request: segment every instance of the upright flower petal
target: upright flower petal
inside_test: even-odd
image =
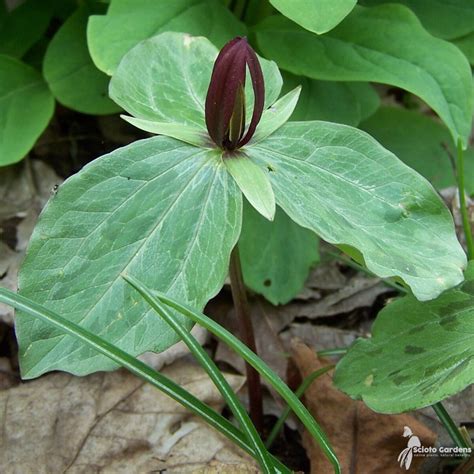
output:
[[[220,52],[215,62],[207,95],[205,107],[206,124],[211,139],[220,147],[227,150],[233,150],[247,143],[253,135],[262,115],[264,104],[264,81],[262,71],[256,55],[245,38],[237,37],[226,44]],[[249,69],[255,98],[251,122],[245,136],[245,96],[244,92],[247,65]]]

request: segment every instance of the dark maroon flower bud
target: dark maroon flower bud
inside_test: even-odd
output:
[[[231,151],[243,146],[251,139],[263,113],[265,93],[263,74],[257,56],[245,38],[237,37],[226,44],[220,52],[215,62],[207,94],[205,108],[206,125],[211,138],[221,148]],[[250,73],[254,94],[254,105],[251,122],[245,133],[245,96],[244,92],[247,66]]]

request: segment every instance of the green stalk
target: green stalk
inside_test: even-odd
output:
[[[329,357],[343,355],[347,354],[348,348],[344,347],[342,348],[335,348],[322,350],[317,352],[318,357]]]
[[[466,241],[468,260],[474,259],[474,242],[467,209],[465,193],[465,179],[464,160],[464,156],[461,139],[458,139],[457,146],[457,175],[460,209],[462,218],[462,222]]]
[[[256,454],[253,447],[247,440],[246,436],[230,422],[201,401],[162,374],[156,371],[144,363],[87,330],[22,296],[0,287],[0,302],[25,312],[55,327],[72,336],[111,359],[143,380],[149,383],[176,401],[202,419],[248,453],[255,458]],[[288,473],[289,471],[280,461],[272,456],[272,461],[279,472]]]
[[[441,402],[433,404],[432,407],[453,441],[455,445],[461,448],[470,448],[470,446],[462,435],[454,421],[444,407]]]
[[[201,313],[196,312],[192,309],[170,298],[164,294],[158,291],[153,291],[154,295],[164,303],[173,308],[208,330],[219,338],[228,345],[259,372],[273,387],[288,404],[296,415],[319,445],[333,466],[334,470],[337,474],[341,474],[341,468],[336,455],[326,435],[308,411],[301,402],[281,379],[281,378],[270,369],[268,365],[231,333],[210,318]]]
[[[319,377],[335,367],[334,365],[329,365],[319,369],[307,376],[295,392],[295,395],[299,400],[312,383]],[[280,432],[286,420],[291,412],[291,409],[288,404],[275,424],[271,432],[266,441],[266,445],[267,449],[269,449]]]
[[[165,321],[179,336],[186,345],[209,376],[222,395],[234,415],[238,421],[242,430],[246,435],[248,440],[252,445],[257,457],[257,459],[264,473],[274,473],[275,471],[268,452],[256,429],[245,410],[225,378],[206,352],[192,334],[179,323],[168,311],[161,302],[154,297],[146,287],[134,277],[124,275],[123,277],[146,301]]]

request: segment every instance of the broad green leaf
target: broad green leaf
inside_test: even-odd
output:
[[[138,278],[152,288],[161,289],[192,306],[202,308],[207,301],[219,291],[227,274],[229,255],[239,236],[241,223],[241,194],[216,151],[197,148],[166,137],[156,137],[134,143],[97,159],[63,184],[44,210],[34,232],[19,277],[21,294],[77,323],[133,355],[141,354],[146,351],[162,351],[177,341],[176,335],[138,296],[120,276],[124,272]],[[51,370],[62,370],[81,375],[96,371],[114,369],[116,365],[73,340],[24,314],[17,316],[17,334],[19,342],[22,373],[25,378],[32,378]]]
[[[110,97],[134,117],[147,121],[158,122],[157,129],[161,123],[180,124],[204,131],[207,135],[204,112],[207,92],[215,59],[218,53],[217,48],[205,38],[179,33],[167,32],[143,41],[126,54],[112,78],[110,86]],[[276,65],[273,61],[262,60],[261,64],[265,80],[265,103],[268,108],[275,102],[281,90],[282,80]],[[254,99],[251,84],[247,80],[246,93],[247,113],[252,114]],[[166,133],[163,128],[161,133]]]
[[[122,115],[121,118],[140,129],[150,133],[168,136],[185,142],[195,146],[209,147],[211,143],[208,134],[201,128],[195,126],[191,126],[178,123],[166,122],[158,122]]]
[[[245,284],[256,292],[263,295],[269,301],[275,305],[289,303],[302,289],[312,266],[319,262],[318,237],[313,232],[299,226],[293,221],[278,207],[273,222],[268,221],[260,216],[250,205],[244,203],[242,233],[239,240],[239,247]]]
[[[356,126],[363,120],[373,114],[379,106],[380,100],[377,93],[369,83],[363,82],[341,82],[316,80],[294,75],[286,72],[283,76],[284,83],[283,92],[289,91],[298,85],[302,86],[300,98],[290,119],[295,121],[322,120]]]
[[[337,27],[326,35],[319,37],[304,30],[283,17],[270,17],[257,27],[257,41],[264,54],[277,62],[280,67],[294,73],[316,79],[346,81],[372,81],[389,84],[408,90],[426,101],[447,125],[455,141],[460,137],[466,146],[469,137],[474,103],[471,71],[465,56],[452,44],[433,37],[423,29],[415,15],[407,8],[401,5],[390,4],[372,8],[356,7],[350,15]]]
[[[446,39],[451,39],[459,37],[474,31],[474,2],[470,0],[396,0],[397,2],[405,5],[411,9],[417,16],[425,28],[435,36]],[[379,5],[383,3],[394,3],[394,0],[364,0],[360,3],[370,6]]]
[[[375,114],[366,121],[360,124],[360,128],[366,131],[384,146],[409,166],[417,171],[426,178],[438,189],[456,185],[456,180],[450,156],[456,157],[456,149],[452,142],[449,132],[443,124],[421,113],[400,108],[388,107],[381,107]],[[474,150],[470,147],[466,152],[465,166],[466,184],[467,193],[474,193]]]
[[[95,67],[88,52],[86,40],[86,28],[90,10],[85,6],[76,11],[61,27],[50,42],[44,59],[43,68],[44,76],[57,100],[63,105],[83,113],[94,114],[109,114],[121,110],[108,98],[108,88],[109,78]]]
[[[318,34],[322,34],[331,30],[336,26],[349,14],[356,4],[358,0],[270,0],[270,3],[284,15],[308,30]]]
[[[40,74],[31,67],[14,58],[0,55],[0,166],[11,164],[23,159],[47,125],[53,114],[54,108],[54,99]]]
[[[234,179],[242,192],[249,202],[262,216],[271,221],[273,220],[275,213],[275,199],[268,175],[268,172],[257,165],[252,161],[243,153],[239,152],[234,155],[223,156],[223,161],[229,173]]]
[[[360,251],[369,270],[382,277],[398,276],[409,285],[417,298],[421,300],[433,299],[443,291],[463,281],[462,269],[466,266],[466,256],[457,240],[451,215],[436,192],[426,180],[404,164],[367,134],[352,127],[324,122],[289,122],[265,140],[245,150],[248,156],[262,166],[272,169],[270,177],[277,203],[296,223],[313,231],[332,244],[346,244]]]
[[[246,32],[245,26],[234,17],[231,12],[216,0],[160,0],[159,4],[154,0],[112,0],[107,14],[102,16],[92,16],[89,21],[87,34],[89,49],[94,62],[98,68],[109,75],[113,74],[123,56],[131,49],[141,41],[162,32],[169,31],[178,31],[200,36],[207,36],[216,46],[221,47],[228,41],[236,36],[243,36]]]
[[[0,54],[3,54],[20,58],[43,36],[50,22],[52,11],[50,4],[44,1],[28,0],[0,19]]]
[[[423,303],[410,296],[399,299],[391,303],[380,312],[372,328],[372,339],[358,339],[337,366],[334,381],[337,386],[353,398],[361,399],[374,411],[385,413],[397,413],[421,408],[435,403],[457,393],[474,382],[474,347],[472,343],[474,336],[474,262],[470,262],[465,281],[459,286],[446,292],[435,300]]]

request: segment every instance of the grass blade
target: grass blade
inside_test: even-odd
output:
[[[329,365],[315,371],[306,377],[298,388],[295,392],[295,396],[300,399],[305,392],[312,383],[320,376],[324,374],[335,367],[334,365]],[[291,409],[289,405],[287,405],[272,429],[272,430],[266,441],[266,445],[267,449],[269,449],[278,435],[291,412]]]
[[[271,370],[268,365],[231,333],[210,318],[170,298],[164,294],[158,291],[153,291],[153,294],[164,303],[173,308],[208,330],[228,345],[242,357],[247,362],[251,365],[266,379],[287,403],[319,445],[333,466],[335,473],[340,474],[341,470],[340,464],[334,451],[326,435],[305,407],[278,375]]]
[[[206,352],[192,334],[185,329],[168,311],[166,306],[153,296],[150,290],[134,277],[127,275],[122,275],[124,279],[128,282],[165,321],[179,336],[193,354],[202,367],[207,373],[226,401],[229,407],[239,423],[242,430],[246,435],[248,440],[253,446],[256,454],[256,458],[264,473],[274,473],[275,471],[268,452],[249,416],[230,386],[217,367]]]
[[[253,457],[256,456],[253,446],[249,444],[245,435],[231,423],[204,403],[178,385],[173,381],[144,363],[87,330],[24,297],[6,289],[0,287],[0,302],[4,303],[52,325],[83,342],[116,362],[129,371],[157,388],[164,393],[201,418]],[[288,469],[275,458],[271,459],[280,472],[288,473]]]

